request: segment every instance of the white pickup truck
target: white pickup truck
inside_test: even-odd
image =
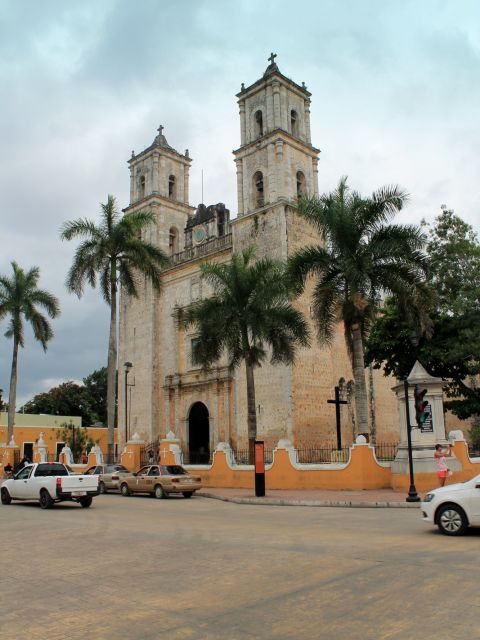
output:
[[[13,500],[21,500],[25,501],[38,500],[43,509],[51,508],[55,502],[70,501],[78,502],[84,508],[90,507],[93,497],[99,494],[98,485],[99,477],[94,475],[70,475],[66,466],[60,463],[39,463],[24,467],[14,477],[3,482],[0,491],[2,505],[8,505]]]

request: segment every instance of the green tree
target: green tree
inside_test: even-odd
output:
[[[47,317],[40,312],[39,308],[43,309],[51,319],[58,317],[60,313],[58,300],[55,296],[37,286],[40,275],[39,267],[33,267],[26,272],[15,262],[11,262],[13,273],[11,277],[0,275],[0,319],[9,315],[9,325],[5,336],[13,339],[13,351],[9,392],[8,429],[8,441],[12,438],[15,415],[17,379],[18,347],[24,347],[24,324],[28,323],[32,328],[35,339],[39,341],[45,352],[48,343],[53,336],[53,331]]]
[[[66,282],[67,289],[81,297],[86,283],[95,288],[98,276],[104,301],[110,306],[110,325],[107,372],[107,415],[108,437],[108,458],[112,459],[114,446],[116,369],[117,351],[117,306],[118,288],[120,284],[125,294],[134,297],[138,296],[138,279],[140,275],[150,281],[156,290],[160,290],[161,280],[161,268],[169,263],[167,256],[157,247],[141,238],[142,231],[148,226],[156,223],[155,215],[151,212],[146,211],[130,213],[122,217],[116,207],[115,198],[109,194],[107,203],[101,205],[102,212],[100,224],[96,226],[93,221],[82,219],[66,222],[61,229],[62,240],[83,239],[76,251]]]
[[[83,379],[83,382],[87,391],[92,407],[93,411],[96,415],[96,419],[104,424],[107,424],[107,412],[106,408],[107,404],[107,368],[104,367],[94,371]]]
[[[399,378],[405,378],[410,372],[413,363],[417,358],[432,375],[443,378],[446,382],[447,407],[462,420],[480,414],[480,391],[477,381],[480,370],[480,335],[478,331],[480,323],[480,245],[472,227],[446,208],[436,219],[433,226],[423,224],[428,233],[427,252],[430,258],[429,279],[437,294],[435,301],[428,309],[431,329],[428,335],[421,336],[417,345],[412,344],[412,337],[417,331],[416,327],[393,300],[387,300],[380,315],[376,319],[369,336],[366,352],[366,361],[376,368],[384,367],[385,376],[392,374]]]
[[[86,425],[91,425],[99,419],[95,411],[90,393],[87,388],[72,381],[67,381],[47,391],[36,395],[21,408],[22,412],[32,414],[43,414],[73,416],[78,416],[82,418],[82,423]]]
[[[87,452],[88,449],[94,446],[97,442],[90,438],[86,429],[75,426],[71,421],[60,424],[61,430],[57,430],[56,435],[59,441],[68,445],[72,452],[74,460],[78,462],[79,459],[82,454]]]
[[[307,276],[312,275],[316,278],[313,296],[313,309],[320,341],[329,344],[332,339],[336,323],[343,322],[347,347],[351,357],[355,386],[356,426],[359,433],[368,433],[368,403],[365,377],[364,340],[378,309],[381,296],[387,293],[395,297],[404,307],[415,304],[425,290],[426,257],[422,251],[425,239],[420,230],[414,226],[388,224],[389,220],[404,206],[408,196],[398,187],[383,187],[366,198],[348,188],[346,178],[342,178],[336,190],[318,197],[304,197],[298,202],[297,210],[320,234],[321,244],[300,249],[290,260],[290,272],[294,280],[304,287]]]
[[[270,351],[272,363],[293,363],[297,346],[308,346],[308,331],[307,324],[301,313],[291,305],[292,290],[288,285],[284,264],[266,258],[253,262],[254,248],[250,247],[239,254],[234,254],[229,264],[204,263],[201,267],[201,275],[212,287],[213,295],[186,310],[186,323],[196,325],[199,335],[193,349],[193,361],[207,368],[220,359],[224,352],[228,355],[229,366],[233,369],[245,362],[248,414],[248,431],[250,460],[257,432],[254,370],[268,357],[266,352]]]

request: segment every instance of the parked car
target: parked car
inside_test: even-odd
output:
[[[424,521],[435,524],[443,534],[451,536],[463,535],[467,530],[469,526],[480,526],[480,474],[467,482],[449,485],[433,490],[426,494],[421,504]]]
[[[51,508],[55,502],[69,501],[78,502],[84,508],[90,507],[93,497],[98,495],[98,476],[82,475],[71,475],[64,464],[58,463],[36,463],[22,468],[14,477],[3,482],[0,491],[2,505],[9,505],[12,500],[38,500],[43,509]]]
[[[120,482],[120,491],[124,496],[128,496],[134,493],[148,493],[157,498],[167,498],[170,494],[177,493],[181,493],[186,498],[190,498],[196,490],[201,489],[201,478],[192,475],[180,465],[150,465],[142,467],[135,475],[123,477]]]
[[[97,465],[94,467],[90,467],[85,473],[89,475],[99,475],[99,492],[103,494],[110,490],[119,490],[119,483],[122,478],[127,475],[131,475],[133,473],[120,464],[104,464],[102,465]]]

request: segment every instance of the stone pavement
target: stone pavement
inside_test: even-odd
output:
[[[266,490],[266,496],[262,498],[256,498],[252,489],[211,488],[207,487],[197,493],[202,496],[241,504],[256,504],[288,506],[344,507],[411,508],[419,508],[419,503],[412,503],[406,502],[406,493],[401,493],[388,489],[353,491],[345,490],[334,491],[330,490]],[[418,494],[422,498],[424,494]]]

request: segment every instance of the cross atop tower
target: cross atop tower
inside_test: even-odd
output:
[[[164,128],[163,124],[162,126],[161,124],[157,130],[160,136],[161,135],[162,135]]]
[[[277,54],[274,54],[272,51],[271,54],[268,60],[271,64],[274,64],[275,59],[277,56]]]

